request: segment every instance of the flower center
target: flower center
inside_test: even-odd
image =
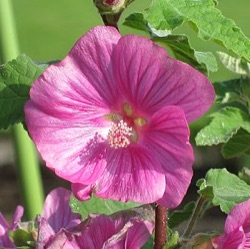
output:
[[[110,147],[117,149],[118,148],[122,148],[127,147],[130,143],[130,138],[132,135],[132,128],[127,125],[127,123],[122,120],[121,120],[117,123],[112,123],[111,129],[109,130],[107,138]]]

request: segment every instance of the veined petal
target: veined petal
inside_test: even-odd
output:
[[[105,241],[109,239],[112,235],[116,233],[116,232],[113,220],[109,217],[104,215],[101,215],[94,218],[89,217],[85,222],[86,224],[85,229],[82,229],[81,237],[80,235],[77,239],[76,237],[76,239],[81,249],[98,249],[103,248],[103,245]]]
[[[106,159],[107,161],[107,165],[95,188],[95,194],[100,197],[105,198],[123,201],[125,202],[129,200],[142,203],[151,203],[156,201],[161,198],[165,190],[165,177],[162,173],[162,169],[160,165],[149,150],[141,146],[132,144],[126,148],[118,149],[112,149],[108,150]]]
[[[62,228],[67,228],[72,227],[80,223],[81,219],[80,215],[73,213],[69,205],[70,195],[71,197],[71,192],[63,188],[58,188],[53,190],[47,195],[43,208],[42,217],[46,219],[55,232],[56,233]]]
[[[134,224],[128,231],[126,237],[125,248],[130,249],[142,248],[143,244],[144,245],[151,235],[154,228],[154,224],[148,221],[143,221],[135,223]]]
[[[95,27],[80,38],[66,57],[60,63],[52,65],[46,69],[44,73],[35,81],[30,91],[31,101],[36,104],[40,108],[46,112],[56,115],[70,116],[86,109],[106,106],[112,104],[112,107],[117,99],[117,89],[115,81],[113,79],[113,69],[110,63],[111,56],[114,47],[120,38],[119,32],[115,28],[109,27]]]
[[[170,105],[178,105],[184,110],[188,123],[198,118],[210,107],[214,100],[215,96],[214,90],[208,79],[201,73],[197,71],[187,64],[171,58],[167,54],[165,50],[151,41],[145,38],[132,35],[128,35],[121,38],[114,50],[112,63],[118,68],[115,73],[117,84],[119,85],[120,93],[125,101],[127,101],[142,112],[151,114],[165,106]]]
[[[248,201],[245,201],[236,205],[230,212],[227,217],[225,225],[225,231],[226,233],[230,233],[235,230],[242,226],[245,231],[248,232],[250,231],[250,200],[246,200]]]
[[[184,112],[180,107],[174,106],[169,106],[161,109],[152,116],[152,119],[145,133],[143,141],[149,148],[154,153],[154,157],[159,161],[165,173],[166,181],[166,190],[163,197],[157,202],[169,208],[173,208],[179,205],[186,193],[192,177],[192,164],[194,160],[192,148],[189,142],[189,130]]]
[[[90,117],[86,114],[81,120],[73,118],[66,120],[49,115],[39,109],[32,103],[32,102],[26,103],[26,114],[29,118],[25,119],[27,124],[31,138],[35,141],[38,150],[49,168],[53,169],[57,175],[72,182],[80,182],[84,184],[90,184],[96,181],[101,174],[105,166],[105,162],[102,158],[105,149],[105,145],[103,145],[102,137],[105,136],[108,131],[108,123],[101,117]]]
[[[50,239],[51,238],[53,237],[55,233],[53,229],[51,227],[48,222],[45,218],[39,216],[37,219],[38,219],[38,236],[36,244],[36,248],[39,249],[44,249],[46,244]]]

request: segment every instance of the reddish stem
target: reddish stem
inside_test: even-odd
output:
[[[156,203],[155,216],[155,234],[154,249],[162,249],[167,242],[167,208],[161,206],[157,204]]]

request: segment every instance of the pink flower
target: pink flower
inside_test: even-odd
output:
[[[50,248],[63,248],[62,244],[66,248],[70,248],[68,245],[73,238],[70,232],[66,231],[79,224],[81,221],[80,215],[73,213],[70,208],[69,203],[71,192],[65,189],[61,188],[57,188],[50,192],[46,198],[43,208],[42,215],[41,217],[38,217],[38,232],[37,249]],[[58,247],[53,247],[57,243]]]
[[[91,215],[88,219],[83,222],[79,227],[80,234],[76,238],[79,248],[84,249],[100,249],[98,248],[109,249],[113,248],[116,249],[137,249],[141,248],[146,242],[149,238],[152,233],[154,226],[152,222],[148,221],[144,221],[138,218],[124,217],[116,217],[101,215]]]
[[[0,211],[0,247],[11,248],[16,248],[15,244],[10,240],[8,233],[9,231],[17,229],[18,225],[21,221],[21,219],[23,215],[24,210],[22,206],[17,206],[15,213],[12,220],[11,225],[9,225],[1,213]]]
[[[213,246],[217,249],[245,249],[250,248],[250,200],[248,200],[237,205],[232,209],[227,217],[225,225],[225,232],[223,235],[216,237],[213,241]]]
[[[113,27],[95,27],[82,37],[75,45],[66,57],[60,63],[50,66],[34,83],[30,92],[31,99],[25,106],[26,123],[30,134],[46,164],[50,168],[59,176],[73,183],[72,189],[77,197],[82,200],[89,199],[92,192],[99,197],[123,201],[129,200],[142,203],[148,203],[157,202],[169,208],[174,208],[182,201],[192,178],[193,151],[189,141],[189,129],[187,124],[201,116],[211,105],[215,96],[213,87],[205,76],[186,64],[169,57],[164,49],[145,38],[132,35],[121,36]]]

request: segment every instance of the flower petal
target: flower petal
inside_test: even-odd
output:
[[[92,29],[79,39],[67,56],[60,63],[52,65],[46,69],[44,73],[35,81],[31,89],[30,94],[32,102],[38,106],[43,110],[52,114],[59,114],[71,116],[79,111],[92,106],[106,106],[109,102],[113,105],[117,97],[117,93],[116,84],[113,79],[113,71],[112,66],[110,63],[111,56],[114,47],[120,38],[119,32],[115,28],[99,26]]]
[[[76,239],[81,249],[98,249],[103,248],[103,245],[105,241],[109,239],[112,235],[116,233],[116,232],[113,220],[109,217],[104,215],[101,215],[94,218],[89,217],[85,222],[86,224],[85,229],[83,229],[81,234],[82,235],[77,238]]]
[[[246,200],[248,201],[245,201],[236,205],[230,212],[227,217],[225,225],[225,231],[226,233],[230,233],[235,230],[242,226],[244,230],[249,231],[250,229],[250,200]]]
[[[107,165],[95,188],[95,194],[100,197],[105,198],[122,201],[132,201],[142,203],[151,203],[156,201],[161,198],[165,190],[165,177],[159,164],[152,155],[152,153],[145,147],[134,144],[130,144],[127,148],[115,149],[110,148],[107,153],[106,159],[107,161]]]
[[[101,157],[104,148],[101,143],[102,142],[102,136],[106,136],[107,130],[105,120],[101,120],[98,122],[96,116],[93,120],[86,117],[87,120],[80,120],[72,118],[67,120],[51,116],[40,110],[30,101],[26,106],[25,112],[27,117],[26,122],[31,136],[48,167],[54,170],[57,175],[72,182],[80,182],[88,184],[95,182],[102,173],[105,166],[105,161],[99,157]],[[87,153],[91,151],[94,153]]]
[[[71,197],[71,192],[63,188],[58,188],[53,190],[48,194],[44,204],[42,215],[43,218],[47,220],[50,226],[54,229],[55,233],[56,233],[62,228],[67,228],[72,227],[80,223],[81,219],[80,215],[73,213],[69,205],[70,195]]]
[[[192,148],[189,142],[189,130],[184,112],[180,107],[174,106],[169,106],[161,109],[152,116],[152,119],[146,131],[142,142],[145,143],[154,154],[154,156],[160,163],[164,171],[166,179],[166,190],[162,199],[157,202],[169,208],[173,208],[179,205],[187,191],[192,177],[192,164],[194,160]]]
[[[8,235],[9,227],[8,223],[7,222],[3,216],[1,212],[0,213],[0,247],[15,248],[16,248],[12,241],[10,239]]]
[[[18,205],[16,208],[13,218],[12,223],[10,229],[12,230],[17,228],[19,222],[20,224],[21,220],[21,219],[24,213],[24,208],[22,206]]]
[[[188,123],[198,118],[210,107],[214,100],[215,96],[214,90],[208,79],[202,74],[194,69],[189,65],[169,57],[164,49],[145,38],[132,35],[128,35],[121,38],[114,50],[112,63],[117,67],[115,74],[117,83],[119,84],[119,88],[124,100],[129,102],[136,108],[145,113],[153,113],[167,105],[178,105],[184,110]]]
[[[85,185],[77,183],[72,183],[71,186],[72,191],[74,195],[78,200],[82,201],[86,201],[90,199],[91,197],[92,192],[94,187],[94,185]]]
[[[143,244],[144,245],[151,235],[154,228],[154,224],[148,221],[144,221],[143,223],[142,221],[134,224],[128,231],[126,237],[125,248],[142,248]]]

